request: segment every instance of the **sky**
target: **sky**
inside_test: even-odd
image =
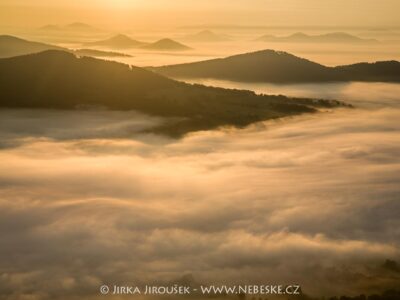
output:
[[[36,26],[50,23],[87,22],[100,26],[120,27],[139,26],[147,28],[153,28],[161,26],[167,27],[208,24],[221,24],[279,26],[369,26],[373,27],[392,26],[400,26],[398,15],[400,8],[400,2],[395,0],[299,0],[216,0],[108,0],[61,0],[57,1],[45,0],[0,0],[0,26]]]

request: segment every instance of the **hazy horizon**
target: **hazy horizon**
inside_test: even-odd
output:
[[[389,0],[381,1],[367,0],[335,1],[331,0],[325,1],[308,0],[299,2],[294,0],[282,1],[266,1],[256,0],[250,5],[245,0],[195,1],[164,0],[148,1],[111,1],[103,0],[57,1],[42,0],[38,1],[13,1],[5,0],[0,2],[0,33],[13,35],[35,41],[44,42],[72,48],[82,48],[86,42],[105,39],[117,34],[125,34],[134,39],[149,42],[164,38],[171,38],[192,47],[192,51],[178,55],[167,53],[150,54],[132,48],[128,53],[133,58],[111,58],[118,61],[139,66],[156,66],[197,61],[266,49],[285,51],[330,66],[348,64],[363,61],[372,62],[380,60],[400,60],[400,19],[396,17],[400,7],[400,2]],[[309,43],[282,43],[254,42],[263,35],[286,36],[298,32],[309,34],[321,34],[335,32],[343,32],[365,39],[375,39],[381,43],[374,45],[325,45]],[[217,34],[229,37],[229,42],[209,44],[187,40],[186,37],[208,29],[212,30]],[[77,22],[87,24],[94,30],[82,30],[53,32],[40,30],[42,26],[55,25],[63,29],[66,25]]]
[[[113,30],[125,30],[136,26],[141,29],[154,30],[162,26],[170,29],[182,26],[230,25],[241,26],[293,26],[300,27],[304,26],[357,27],[400,27],[400,21],[397,13],[400,8],[400,3],[395,0],[385,0],[381,1],[369,0],[356,0],[344,1],[328,0],[324,1],[314,0],[299,1],[293,0],[280,1],[266,0],[253,0],[252,5],[248,5],[248,1],[242,0],[231,1],[225,0],[214,1],[210,0],[203,1],[187,0],[157,0],[153,1],[133,0],[119,0],[115,1],[103,0],[59,1],[41,0],[37,1],[21,0],[3,0],[0,4],[0,26],[18,26],[22,27],[77,22],[91,23],[95,26],[104,27]]]

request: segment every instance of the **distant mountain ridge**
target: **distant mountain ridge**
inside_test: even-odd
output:
[[[121,49],[138,48],[150,50],[171,51],[177,51],[190,50],[191,48],[187,46],[168,38],[162,39],[157,41],[153,43],[148,43],[140,41],[135,40],[126,35],[122,34],[118,34],[108,39],[99,41],[86,43],[85,45],[94,46],[99,46],[106,47],[114,49]]]
[[[176,51],[181,51],[190,50],[191,48],[187,46],[175,41],[171,39],[165,38],[167,39],[162,39],[153,43],[140,47],[144,49],[152,50],[169,51],[167,50]]]
[[[63,26],[61,25],[50,24],[40,27],[39,30],[44,31],[72,31],[91,32],[95,32],[100,30],[88,24],[80,22],[75,22]]]
[[[100,46],[112,48],[117,49],[124,49],[140,47],[146,45],[146,43],[132,39],[128,36],[123,34],[119,34],[110,38],[103,40],[93,42],[89,42],[84,45],[95,46]]]
[[[378,43],[378,41],[374,39],[365,39],[343,32],[335,32],[317,35],[310,35],[300,32],[298,32],[288,36],[284,36],[280,37],[271,35],[265,35],[257,39],[258,41],[273,42],[288,42],[311,43],[363,43],[361,44],[370,43]]]
[[[162,39],[157,41],[153,43],[148,43],[136,40],[135,40],[124,34],[119,34],[107,39],[99,41],[86,43],[85,45],[92,46],[97,46],[106,47],[114,49],[127,49],[132,48],[152,50],[169,51],[167,50],[174,51],[180,51],[192,49],[187,46],[173,40],[169,39]]]
[[[173,117],[175,121],[166,123],[153,131],[179,137],[191,131],[212,129],[221,126],[245,126],[255,122],[275,118],[313,112],[320,107],[329,107],[346,106],[342,103],[337,101],[319,100],[278,96],[257,95],[250,91],[231,90],[186,84],[172,80],[144,69],[114,62],[85,57],[79,58],[68,52],[50,50],[36,54],[0,59],[0,89],[2,93],[0,100],[0,107],[27,108],[75,109],[79,107],[104,107],[117,110],[136,110],[147,114],[165,117]]]
[[[85,30],[90,31],[97,30],[97,29],[88,24],[80,22],[77,22],[68,24],[67,25],[63,27],[65,28],[73,30]]]
[[[197,42],[222,42],[231,40],[228,36],[224,35],[216,34],[215,32],[208,30],[204,30],[195,34],[186,36],[185,39],[190,41]]]
[[[58,50],[63,51],[72,52],[79,55],[99,57],[125,57],[130,56],[125,54],[116,52],[111,52],[92,49],[81,49],[73,50],[49,44],[37,42],[30,41],[13,36],[5,35],[0,35],[0,58],[4,58],[29,54],[41,52],[48,50]]]
[[[169,77],[180,78],[207,78],[245,82],[297,83],[316,82],[347,81],[371,81],[400,82],[400,63],[397,61],[387,61],[372,63],[362,63],[345,66],[329,67],[301,58],[285,52],[279,52],[272,50],[263,50],[260,51],[232,56],[225,58],[182,64],[158,67],[150,67],[149,69]]]

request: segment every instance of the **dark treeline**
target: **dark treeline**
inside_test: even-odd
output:
[[[311,35],[300,32],[298,32],[288,36],[281,36],[265,35],[257,39],[258,41],[273,42],[306,43],[322,43],[341,44],[345,43],[350,44],[375,44],[379,42],[374,39],[364,39],[357,36],[352,35],[345,32],[334,32],[316,35]]]

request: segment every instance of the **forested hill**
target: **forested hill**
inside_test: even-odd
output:
[[[99,107],[118,110],[136,110],[147,114],[165,117],[174,117],[180,121],[167,124],[158,131],[171,135],[179,136],[191,131],[210,129],[225,125],[238,126],[244,126],[258,121],[310,112],[315,112],[317,107],[328,107],[345,106],[340,102],[334,101],[290,98],[283,96],[256,95],[254,92],[207,87],[199,85],[191,85],[175,81],[141,68],[128,66],[123,64],[86,57],[77,57],[71,53],[60,51],[47,51],[41,53],[4,59],[0,59],[0,88],[2,95],[0,102],[0,107],[31,108],[75,109],[81,107]]]
[[[396,61],[385,61],[373,63],[362,63],[345,66],[329,67],[295,56],[285,52],[279,52],[271,50],[264,50],[257,52],[242,54],[220,59],[216,59],[192,63],[149,68],[154,71],[170,77],[181,78],[207,78],[245,82],[297,83],[318,82],[347,81],[371,81],[400,82],[400,62]]]

